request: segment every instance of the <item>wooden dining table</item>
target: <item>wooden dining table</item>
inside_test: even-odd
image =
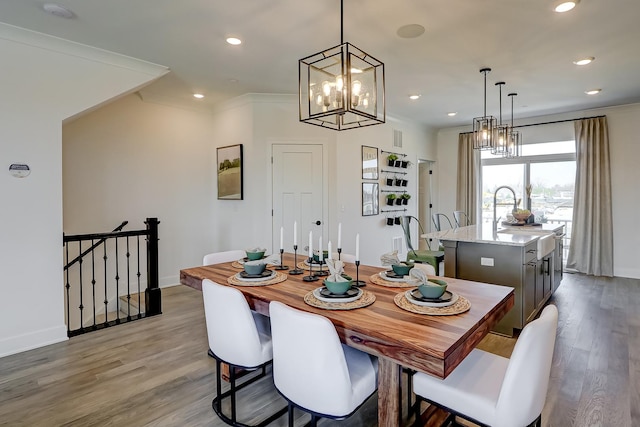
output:
[[[492,328],[514,305],[514,288],[443,277],[439,277],[448,283],[448,290],[465,297],[470,302],[470,309],[464,313],[446,316],[418,314],[407,311],[397,306],[393,298],[400,292],[406,292],[408,288],[388,287],[372,283],[370,277],[384,271],[384,267],[361,265],[356,272],[356,265],[347,263],[344,272],[367,283],[363,289],[375,294],[375,303],[365,307],[351,310],[329,310],[308,305],[304,300],[304,295],[322,285],[322,278],[314,282],[305,282],[302,277],[310,275],[307,269],[303,275],[289,275],[284,282],[266,286],[236,286],[244,295],[253,310],[268,315],[269,301],[279,301],[295,308],[324,316],[333,323],[343,343],[377,357],[379,362],[378,383],[378,426],[400,426],[401,410],[399,386],[403,367],[433,375],[440,378],[446,378],[489,332]],[[180,282],[201,291],[203,279],[209,279],[220,284],[228,285],[227,279],[240,271],[232,262],[180,270]],[[293,254],[284,254],[283,264],[295,269]],[[298,264],[307,257],[297,256]]]

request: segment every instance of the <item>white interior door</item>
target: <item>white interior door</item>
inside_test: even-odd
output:
[[[298,254],[306,255],[304,248],[308,245],[309,231],[313,232],[313,247],[317,249],[319,236],[327,235],[325,206],[323,145],[319,144],[306,145],[274,144],[272,148],[273,222],[273,252],[279,251],[280,239],[280,228],[284,227],[284,251],[293,253],[293,233],[294,221],[297,222],[297,232]],[[323,237],[323,245],[326,249],[327,241]]]
[[[432,199],[432,193],[431,189],[432,185],[432,179],[433,162],[420,160],[418,164],[418,218],[425,232],[431,231]],[[416,227],[415,231],[417,232],[414,238],[414,246],[417,242],[417,247],[422,250],[430,250],[425,240],[419,237],[423,232]],[[414,231],[412,228],[412,235]]]

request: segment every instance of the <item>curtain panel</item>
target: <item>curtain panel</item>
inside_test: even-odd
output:
[[[466,213],[471,224],[477,224],[478,212],[478,192],[479,158],[477,151],[473,149],[473,133],[460,133],[458,143],[457,181],[456,192],[456,210],[462,211]]]
[[[568,254],[567,267],[589,275],[602,276],[613,276],[613,236],[611,186],[608,129],[606,117],[575,120],[576,158],[576,177],[571,237],[571,243]]]

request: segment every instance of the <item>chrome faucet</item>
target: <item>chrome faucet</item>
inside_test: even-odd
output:
[[[497,230],[497,226],[499,218],[497,218],[496,206],[497,202],[497,195],[500,189],[506,189],[510,190],[513,195],[514,201],[514,203],[513,210],[517,210],[517,199],[515,191],[510,187],[505,185],[506,186],[501,186],[496,189],[494,193],[493,202],[493,231],[496,232]]]

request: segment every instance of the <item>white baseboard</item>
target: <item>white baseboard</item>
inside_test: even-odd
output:
[[[62,342],[68,340],[66,327],[64,324],[56,327],[41,330],[21,335],[8,338],[0,341],[0,358],[56,343]]]
[[[640,270],[636,269],[616,269],[614,266],[614,276],[616,277],[620,277],[636,279],[640,279]]]

